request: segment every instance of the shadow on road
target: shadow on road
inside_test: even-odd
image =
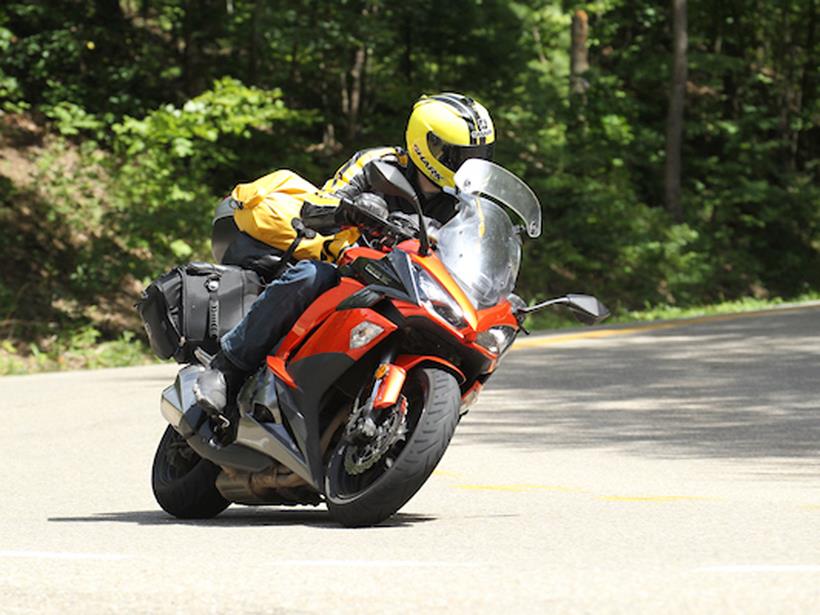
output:
[[[578,344],[512,352],[483,394],[478,407],[461,422],[454,443],[476,441],[528,449],[571,448],[612,448],[643,456],[666,458],[811,459],[816,468],[820,454],[820,309],[699,325],[589,341]]]
[[[90,516],[70,517],[49,517],[48,522],[71,523],[126,523],[146,526],[179,525],[223,528],[262,526],[291,526],[296,525],[326,529],[346,529],[333,521],[326,510],[298,509],[244,508],[230,508],[217,517],[210,519],[187,520],[174,518],[159,510],[114,512],[97,513]],[[434,516],[399,513],[375,527],[379,529],[408,527],[436,520]]]

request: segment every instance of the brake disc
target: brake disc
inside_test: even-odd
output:
[[[406,434],[406,399],[402,396],[399,402],[391,408],[383,410],[382,412],[390,411],[390,417],[375,426],[375,433],[364,441],[360,436],[354,441],[348,443],[345,453],[345,470],[351,475],[357,475],[363,473],[375,465],[395,443],[404,439]],[[350,417],[354,423],[362,420],[360,408]],[[348,429],[348,433],[354,430]]]

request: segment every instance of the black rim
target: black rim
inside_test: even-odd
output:
[[[164,451],[165,462],[161,467],[160,477],[166,482],[177,480],[187,475],[196,466],[200,459],[196,453],[187,443],[175,430],[170,429],[170,437]]]
[[[407,400],[406,434],[404,440],[397,441],[372,467],[360,474],[352,475],[345,470],[345,457],[349,443],[343,438],[338,444],[333,452],[329,466],[329,472],[330,484],[334,486],[332,497],[338,500],[347,500],[354,499],[372,487],[383,477],[387,474],[398,459],[413,435],[423,413],[428,387],[426,381],[416,375],[411,374],[406,383],[402,393]]]

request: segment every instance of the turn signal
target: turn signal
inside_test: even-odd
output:
[[[383,327],[368,321],[364,321],[353,328],[350,332],[350,338],[349,347],[352,349],[357,349],[367,345],[377,337],[384,331]]]

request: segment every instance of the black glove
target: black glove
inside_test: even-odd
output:
[[[420,231],[418,214],[410,214],[398,211],[394,211],[389,214],[388,221],[404,230],[411,238],[418,238]],[[436,219],[424,216],[425,225],[428,233],[428,238],[432,244],[436,243],[437,230],[441,227],[441,223]]]
[[[387,219],[388,213],[387,204],[382,196],[371,193],[362,193],[352,199],[342,199],[337,209],[335,218],[337,223],[343,226],[361,226],[370,227],[375,226]]]
[[[326,205],[316,205],[307,200],[303,204],[300,213],[300,217],[304,226],[324,235],[332,235],[338,232],[340,224],[336,220],[339,207]]]
[[[415,214],[409,214],[399,211],[394,211],[389,214],[388,219],[391,223],[404,229],[413,236],[417,235],[419,231],[419,225],[418,216]]]

